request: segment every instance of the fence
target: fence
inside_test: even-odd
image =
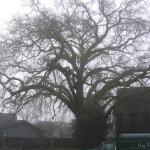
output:
[[[36,149],[47,148],[55,149],[62,148],[68,148],[66,149],[73,148],[78,148],[80,147],[79,143],[77,139],[69,138],[15,138],[1,137],[0,142],[0,147],[5,147],[16,148],[20,147],[29,148],[38,148]]]

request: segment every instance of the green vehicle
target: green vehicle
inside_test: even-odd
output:
[[[125,134],[120,134],[116,140],[113,140],[105,143],[101,146],[100,150],[150,150],[150,133],[123,133]]]

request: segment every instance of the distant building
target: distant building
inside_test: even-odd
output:
[[[32,124],[24,120],[17,120],[17,118],[15,114],[7,113],[0,113],[0,150],[1,148],[3,149],[7,148],[12,149],[38,149],[51,148],[55,147],[56,148],[65,147],[72,148],[72,146],[77,146],[73,138],[72,140],[72,131],[71,124],[70,124],[63,122],[43,122],[39,122],[35,125]]]
[[[8,147],[12,149],[15,148],[19,149],[25,147],[27,148],[32,147],[32,148],[35,147],[44,146],[48,144],[45,142],[45,138],[41,130],[35,126],[28,122],[23,120],[17,120],[17,118],[15,114],[9,113],[0,113],[0,148],[4,148]]]
[[[117,98],[115,114],[116,118],[116,130],[118,134],[124,132],[134,132],[138,133],[143,132],[150,132],[150,87],[134,87],[130,88],[120,89],[118,92],[118,98]]]
[[[72,131],[71,124],[63,122],[57,122],[45,121],[41,121],[37,123],[36,126],[37,127],[41,129],[43,131],[44,135],[45,136],[51,138],[51,137],[56,138],[72,138]]]
[[[17,120],[17,118],[15,114],[7,113],[0,113],[0,136],[19,138],[30,138],[28,137],[33,138],[38,137],[38,138],[42,136],[43,136],[41,131],[37,128],[28,122],[23,120]]]

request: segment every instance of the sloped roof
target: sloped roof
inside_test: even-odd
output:
[[[5,127],[10,126],[17,123],[17,118],[16,114],[12,113],[0,113],[0,129]]]
[[[2,113],[0,113],[0,132],[2,132],[18,126],[24,125],[30,128],[35,131],[38,135],[44,137],[43,134],[42,130],[41,130],[35,126],[28,122],[24,120],[17,120],[16,114]]]
[[[12,128],[17,126],[24,125],[29,127],[30,128],[31,128],[39,134],[39,136],[43,136],[43,134],[42,130],[41,130],[35,126],[28,122],[24,120],[17,120],[17,121],[9,124],[0,128],[0,132],[1,131]]]

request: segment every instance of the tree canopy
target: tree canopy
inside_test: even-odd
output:
[[[147,81],[149,70],[149,36],[150,28],[145,6],[144,0],[123,0],[119,5],[115,5],[114,1],[106,0],[83,1],[74,0],[70,2],[61,1],[61,11],[57,13],[41,7],[39,1],[31,1],[31,5],[33,14],[29,14],[21,17],[14,18],[6,35],[1,36],[1,66],[0,70],[1,98],[3,98],[3,105],[10,107],[15,106],[22,107],[30,102],[40,99],[42,101],[49,99],[52,101],[58,101],[72,111],[76,118],[80,127],[88,132],[90,127],[92,127],[91,134],[94,126],[98,122],[96,135],[104,135],[101,124],[106,125],[113,108],[114,99],[117,89],[121,87],[128,87],[137,84],[143,85]],[[95,115],[101,116],[105,113],[104,117],[98,117]],[[89,119],[95,117],[94,121]]]

